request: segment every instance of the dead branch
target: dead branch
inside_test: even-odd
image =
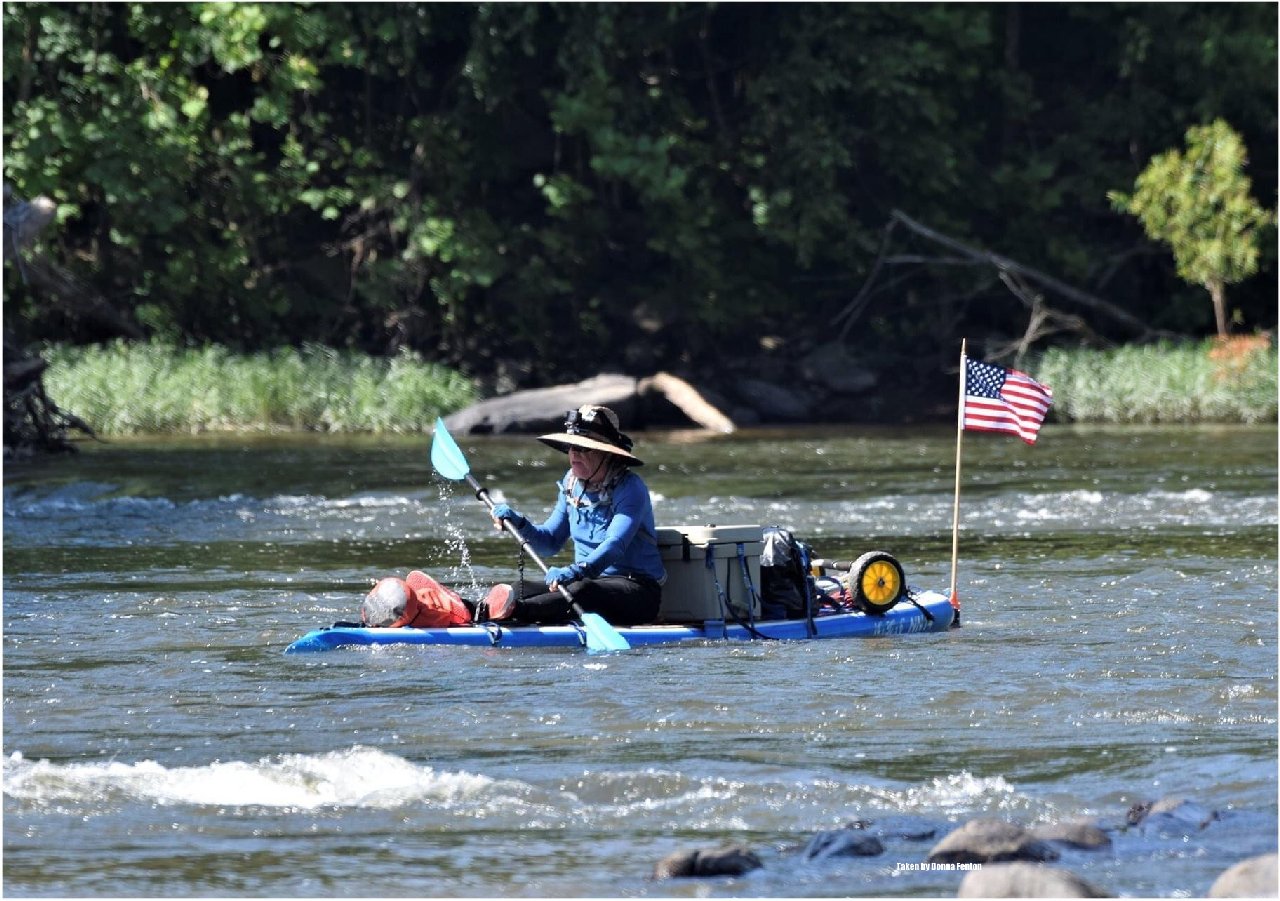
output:
[[[1021,338],[1001,346],[997,345],[986,353],[987,358],[999,361],[1012,356],[1015,365],[1019,365],[1036,341],[1055,333],[1069,331],[1079,334],[1086,342],[1101,345],[1108,343],[1094,332],[1082,317],[1053,310],[1045,303],[1043,295],[1033,290],[1010,271],[1002,270],[999,277],[1013,295],[1029,308],[1030,314],[1026,328]]]
[[[1014,346],[1029,346],[1028,336],[1035,332],[1046,334],[1068,328],[1098,338],[1081,317],[1061,313],[1049,307],[1040,294],[1037,301],[1028,300],[1031,296],[1025,287],[1016,289],[1006,275],[1016,276],[1020,284],[1033,283],[1071,301],[1103,314],[1135,332],[1140,340],[1147,340],[1160,334],[1123,309],[1101,298],[1067,284],[1039,270],[998,254],[976,248],[927,227],[898,210],[893,210],[885,228],[880,248],[867,279],[858,293],[832,321],[842,322],[841,339],[845,337],[853,324],[864,312],[882,267],[889,264],[912,264],[979,265],[993,267],[1013,293],[1032,308],[1035,323]],[[934,258],[921,255],[888,255],[889,243],[895,228],[899,224],[916,234],[949,250],[953,255]]]

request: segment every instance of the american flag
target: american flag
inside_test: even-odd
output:
[[[964,370],[964,387],[961,411],[962,429],[1016,434],[1029,444],[1035,443],[1039,429],[1052,402],[1052,390],[1022,372],[966,358]]]

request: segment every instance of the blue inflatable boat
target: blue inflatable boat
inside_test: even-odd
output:
[[[957,614],[947,596],[933,591],[907,590],[904,598],[883,614],[822,611],[811,619],[789,619],[748,622],[709,620],[694,624],[648,625],[616,628],[632,647],[689,642],[732,640],[801,640],[870,637],[945,631],[955,623]],[[523,648],[581,648],[587,645],[586,633],[580,625],[507,625],[496,621],[449,628],[373,628],[338,625],[309,632],[286,647],[286,653],[318,652],[347,647],[383,645],[448,645]]]

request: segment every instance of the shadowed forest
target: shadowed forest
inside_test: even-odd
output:
[[[664,368],[693,378],[798,359],[834,341],[863,366],[908,386],[953,368],[960,337],[996,359],[1056,345],[1099,346],[1213,334],[1215,313],[1204,288],[1180,278],[1171,252],[1107,198],[1129,190],[1154,155],[1182,145],[1188,128],[1221,119],[1242,138],[1253,197],[1272,210],[1276,192],[1277,6],[1258,3],[1188,4],[253,4],[13,3],[4,5],[4,179],[16,198],[49,197],[57,212],[20,267],[5,266],[6,347],[129,339],[249,353],[312,345],[388,357],[407,350],[473,377],[486,393],[570,381],[604,370],[643,374]],[[1263,240],[1257,274],[1226,289],[1230,329],[1243,333],[1276,326],[1274,237]]]

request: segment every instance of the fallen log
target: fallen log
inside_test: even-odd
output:
[[[588,403],[604,405],[615,410],[626,426],[634,421],[633,406],[637,396],[637,379],[622,375],[601,375],[578,383],[518,391],[512,394],[486,399],[445,417],[445,422],[450,432],[465,434],[490,434],[523,433],[558,430],[563,423],[566,411]]]
[[[686,381],[668,373],[661,372],[638,382],[637,391],[642,395],[658,394],[666,399],[699,426],[707,430],[725,433],[732,433],[737,429],[731,419],[708,401],[699,391]]]
[[[616,374],[604,374],[576,383],[522,391],[480,401],[444,418],[450,432],[465,434],[497,434],[557,431],[561,428],[566,411],[588,404],[608,406],[618,414],[626,429],[642,429],[654,424],[690,424],[712,431],[726,433],[736,430],[732,420],[711,403],[689,382],[668,373],[662,372],[642,379]],[[677,411],[677,421],[671,422],[671,408]]]

